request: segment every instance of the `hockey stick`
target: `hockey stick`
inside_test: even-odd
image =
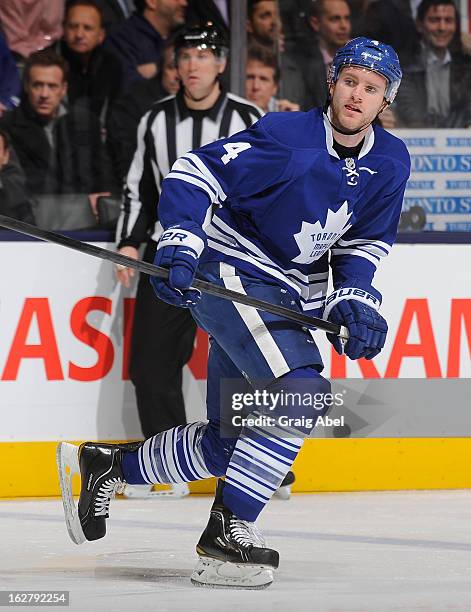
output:
[[[139,261],[121,254],[76,240],[57,233],[41,229],[32,225],[0,214],[0,225],[11,230],[37,238],[44,241],[53,243],[126,267],[131,268],[146,274],[164,279],[168,278],[168,270],[143,261]],[[202,292],[267,312],[300,324],[308,328],[316,329],[337,335],[344,340],[348,340],[348,330],[344,327],[325,320],[300,313],[285,307],[274,304],[233,291],[205,281],[195,279],[191,288],[197,289]]]

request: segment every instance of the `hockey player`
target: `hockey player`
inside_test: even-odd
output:
[[[155,263],[169,268],[169,281],[151,278],[158,297],[190,310],[195,319],[212,337],[208,368],[207,408],[208,422],[193,423],[164,432],[138,445],[110,445],[87,443],[79,448],[62,444],[59,450],[68,530],[74,541],[94,540],[105,535],[110,499],[123,483],[180,482],[222,475],[208,523],[197,545],[199,560],[191,579],[196,584],[260,588],[271,583],[279,561],[278,552],[267,547],[254,522],[286,474],[312,428],[313,418],[326,413],[328,401],[314,407],[297,399],[307,387],[314,396],[326,398],[331,386],[321,374],[323,366],[318,348],[306,330],[281,318],[190,289],[194,275],[233,290],[317,315],[347,327],[350,335],[343,351],[352,359],[376,357],[384,345],[388,325],[378,311],[382,295],[371,284],[380,259],[388,254],[395,239],[410,162],[404,143],[372,122],[394,100],[402,75],[397,55],[390,46],[365,38],[356,38],[337,52],[329,74],[329,100],[325,107],[303,113],[269,114],[249,129],[180,157],[164,181],[159,215],[165,230],[158,243]],[[225,393],[227,381],[245,381],[246,390],[265,391],[270,404],[248,410],[248,418],[232,436],[227,433],[232,410]],[[82,485],[77,514],[66,478],[65,466],[81,471]],[[332,271],[333,292],[327,297],[329,264]],[[343,350],[339,338],[327,336],[339,353]],[[276,398],[285,398],[282,408]]]

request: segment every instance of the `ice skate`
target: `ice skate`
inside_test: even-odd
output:
[[[121,466],[122,450],[137,450],[139,443],[117,445],[86,442],[79,447],[68,443],[59,443],[57,450],[57,459],[65,518],[69,535],[74,543],[81,544],[87,540],[91,541],[102,538],[106,533],[106,520],[109,516],[109,505],[111,500],[117,492],[121,492],[125,485]],[[81,486],[78,507],[73,499],[72,488],[72,481],[74,474],[79,474],[81,478]]]
[[[262,535],[254,524],[237,518],[222,502],[222,494],[224,483],[220,480],[218,484],[215,501],[212,507],[208,524],[201,537],[196,548],[199,560],[191,576],[191,582],[198,586],[243,588],[248,589],[260,589],[268,587],[273,582],[273,571],[279,566],[279,555],[277,551],[267,548]]]
[[[274,496],[280,499],[285,500],[289,500],[291,496],[291,486],[295,481],[295,474],[291,471],[289,471],[284,478],[276,492],[275,490]]]
[[[123,497],[130,499],[180,499],[187,496],[190,492],[187,483],[172,483],[169,490],[154,490],[154,485],[136,485],[126,484],[123,491]]]

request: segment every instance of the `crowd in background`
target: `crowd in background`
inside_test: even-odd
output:
[[[110,212],[120,202],[122,186],[134,153],[139,120],[155,101],[176,93],[180,86],[171,40],[182,26],[212,21],[229,40],[232,0],[4,0],[0,3],[0,212],[51,229],[111,228],[117,217]],[[327,74],[335,52],[349,40],[362,34],[393,45],[400,57],[404,76],[396,101],[377,119],[384,128],[467,128],[471,126],[471,58],[468,38],[460,32],[460,14],[453,0],[247,0],[246,98],[265,112],[306,110],[327,102]],[[221,81],[227,87],[230,79],[224,74]]]

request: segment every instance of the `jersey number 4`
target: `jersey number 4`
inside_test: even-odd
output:
[[[250,148],[251,148],[251,144],[246,142],[240,142],[236,143],[223,144],[223,146],[226,152],[221,158],[221,160],[225,166],[232,160],[237,158],[240,153]]]

